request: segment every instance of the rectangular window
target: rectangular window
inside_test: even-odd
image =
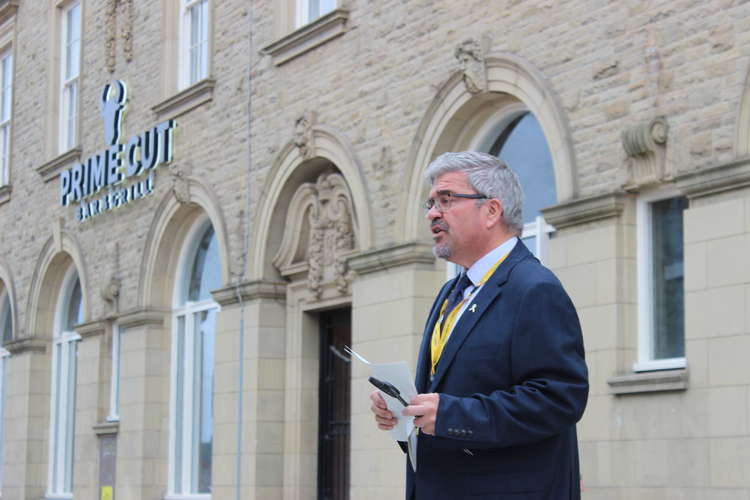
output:
[[[121,339],[121,330],[116,323],[112,328],[112,367],[110,387],[110,408],[107,420],[112,422],[119,421],[119,404],[120,382]]]
[[[296,7],[296,27],[298,28],[307,24],[335,9],[336,7],[336,0],[297,0]]]
[[[0,56],[0,186],[10,184],[10,155],[11,133],[12,101],[13,82],[12,78],[13,74],[13,66],[12,53],[11,49],[6,49]]]
[[[180,88],[186,88],[208,76],[209,4],[208,0],[183,0],[181,39],[181,67]]]
[[[74,332],[65,332],[54,339],[53,346],[52,413],[51,418],[49,478],[49,485],[46,497],[54,499],[72,497],[73,479],[73,458],[75,423],[75,402],[77,341],[81,338]]]
[[[638,260],[639,346],[639,359],[634,367],[635,371],[641,371],[682,368],[686,366],[684,336],[684,266],[683,213],[688,204],[687,199],[672,192],[662,192],[642,197],[638,202],[637,214],[638,232]]]
[[[64,153],[77,145],[78,105],[81,47],[81,11],[79,2],[74,2],[65,7],[62,12],[61,47],[60,99],[59,132],[59,152]]]
[[[218,309],[210,302],[192,303],[177,315],[173,346],[172,424],[170,468],[171,476],[170,499],[187,495],[210,495],[212,482],[213,420],[214,354],[216,314]]]

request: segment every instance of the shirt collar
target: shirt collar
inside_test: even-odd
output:
[[[473,285],[477,286],[489,269],[514,248],[518,240],[518,238],[514,236],[503,243],[486,254],[474,263],[466,272]]]

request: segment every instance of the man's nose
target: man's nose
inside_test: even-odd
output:
[[[431,221],[435,219],[439,218],[443,215],[442,214],[437,208],[435,204],[429,209],[427,210],[426,214],[426,218]]]

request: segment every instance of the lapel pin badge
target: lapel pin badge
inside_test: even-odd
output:
[[[471,305],[469,309],[472,313],[475,313],[476,311],[476,303],[475,303]]]

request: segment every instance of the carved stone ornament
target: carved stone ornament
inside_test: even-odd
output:
[[[178,202],[185,204],[190,202],[190,195],[189,182],[183,172],[171,169],[170,174],[172,184],[171,189]]]
[[[106,39],[105,37],[106,59],[106,67],[110,73],[115,73],[117,34],[118,8],[124,5],[125,17],[121,32],[124,58],[126,62],[131,62],[133,55],[133,37],[134,15],[133,0],[108,0],[105,15]]]
[[[113,272],[108,283],[101,289],[101,296],[108,308],[109,316],[116,315],[119,311],[119,300],[121,289],[121,280],[119,276],[119,267],[120,253],[119,242],[115,242],[113,256]]]
[[[664,181],[670,177],[670,172],[666,172],[666,145],[669,129],[666,118],[659,117],[628,128],[622,131],[621,138],[624,150],[627,156],[626,164],[628,169],[626,182],[623,187],[627,189],[636,189],[643,186]]]
[[[463,75],[463,80],[466,86],[468,92],[473,94],[488,91],[487,71],[484,53],[480,44],[476,39],[467,39],[457,46],[455,50],[454,55],[458,62]]]
[[[314,126],[316,117],[315,113],[310,111],[297,118],[295,122],[294,133],[294,145],[299,149],[301,156],[305,159],[309,159],[313,157],[314,153],[314,140],[312,127]]]
[[[348,267],[347,260],[357,249],[357,233],[350,194],[344,178],[339,173],[322,173],[314,183],[305,183],[300,186],[292,197],[287,214],[283,239],[279,250],[272,263],[287,277],[303,276],[305,271],[309,290],[315,299],[320,299],[325,288],[330,288],[340,295],[344,295],[348,293],[353,274]]]

